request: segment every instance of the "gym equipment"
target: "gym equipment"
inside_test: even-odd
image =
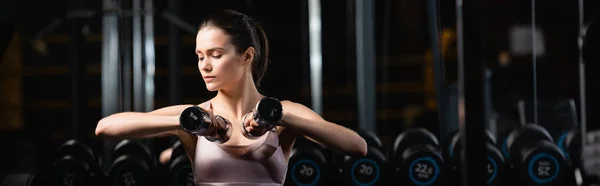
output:
[[[58,147],[55,153],[55,158],[52,165],[52,184],[56,186],[74,186],[97,185],[103,173],[100,169],[97,159],[92,149],[85,144],[76,140],[72,139],[65,142]]]
[[[584,31],[581,49],[581,53],[583,60],[584,64],[591,64],[598,61],[597,49],[595,49],[599,47],[600,36],[599,34],[600,30],[600,26],[597,22],[597,18],[595,18],[595,19],[589,22],[585,28],[585,31]]]
[[[525,116],[523,116],[527,122],[532,123],[534,114],[537,114],[538,118],[538,124],[548,132],[558,147],[562,152],[564,154],[570,168],[567,174],[569,174],[568,179],[573,179],[573,172],[570,171],[580,167],[580,159],[581,139],[579,135],[581,129],[578,121],[576,105],[574,99],[561,97],[547,97],[538,99],[537,105],[538,107],[538,112],[534,113],[532,108],[533,104],[531,100],[523,101],[525,106]]]
[[[582,149],[581,141],[581,137],[580,132],[578,128],[574,128],[562,134],[556,142],[559,148],[563,153],[567,159],[571,161],[571,165],[575,167],[581,167],[581,147]]]
[[[183,110],[180,116],[180,125],[181,129],[189,133],[200,136],[204,136],[208,140],[214,142],[224,143],[230,138],[231,134],[231,122],[224,118],[218,115],[213,118],[209,112],[195,105]]]
[[[173,144],[172,149],[173,149],[169,166],[169,174],[170,178],[169,185],[174,186],[181,186],[194,185],[194,179],[191,161],[189,159],[185,151],[182,143],[178,140]]]
[[[263,97],[257,104],[252,116],[254,121],[258,124],[258,127],[254,127],[250,133],[246,128],[246,127],[242,125],[242,133],[247,137],[256,137],[261,136],[268,131],[273,129],[277,125],[278,125],[281,120],[283,116],[283,110],[282,105],[280,101],[274,98],[270,97]],[[246,116],[245,114],[243,121],[245,121]]]
[[[426,129],[422,128],[413,128],[402,133],[397,136],[394,143],[392,156],[395,175],[399,175],[399,181],[401,185],[413,185],[415,186],[428,185],[432,186],[437,185],[444,185],[443,180],[443,172],[444,162],[439,147],[439,143],[435,135]]]
[[[541,126],[534,124],[528,124],[517,128],[510,133],[506,139],[506,150],[509,156],[507,157],[511,162],[516,172],[516,176],[520,178],[520,182],[524,182],[528,185],[563,185],[564,181],[567,177],[568,166],[568,162],[562,152],[553,142],[551,135]]]
[[[5,174],[0,174],[0,186],[38,186],[47,185],[47,183],[43,182],[41,182],[35,174],[9,174],[3,175]]]
[[[490,131],[486,130],[486,160],[486,167],[487,185],[501,185],[505,178],[505,160],[500,151],[496,146],[496,139]],[[455,175],[459,175],[460,171],[461,163],[461,159],[463,156],[464,151],[461,144],[460,132],[455,132],[450,143],[448,150],[448,157],[455,171],[454,172]],[[455,177],[458,178],[458,176]]]
[[[115,148],[115,152],[113,154],[113,162],[109,171],[109,177],[108,184],[115,186],[138,186],[155,184],[154,174],[155,166],[150,150],[145,145],[138,141],[127,139],[118,143]]]
[[[368,147],[367,155],[363,157],[349,156],[345,156],[343,166],[343,174],[345,185],[381,185],[385,184],[384,178],[386,167],[387,159],[383,151],[381,140],[374,133],[358,128],[357,133],[363,137],[367,143]]]
[[[326,156],[322,153],[323,147],[319,148],[318,145],[305,145],[299,144],[294,147],[291,153],[288,163],[289,166],[286,178],[285,185],[295,185],[299,186],[310,185],[329,185],[329,169],[328,162]]]

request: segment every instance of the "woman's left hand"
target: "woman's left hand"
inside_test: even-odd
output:
[[[270,130],[272,129],[270,128],[266,128],[258,126],[260,125],[255,121],[254,117],[256,110],[252,110],[254,111],[247,113],[244,117],[244,119],[242,125],[242,132],[247,136],[257,137],[261,136]]]

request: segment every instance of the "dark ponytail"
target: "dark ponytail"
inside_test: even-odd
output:
[[[252,64],[252,74],[256,87],[260,86],[261,81],[266,72],[269,61],[268,57],[269,53],[268,40],[265,31],[261,28],[260,24],[245,14],[232,10],[225,10],[223,11],[217,12],[206,17],[200,25],[199,30],[205,27],[214,27],[222,29],[225,33],[229,35],[231,39],[231,43],[235,46],[236,51],[240,54],[244,52],[248,48],[252,46],[255,50],[254,58]]]

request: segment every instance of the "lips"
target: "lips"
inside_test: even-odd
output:
[[[214,80],[216,77],[217,76],[204,76],[203,79],[207,82]]]

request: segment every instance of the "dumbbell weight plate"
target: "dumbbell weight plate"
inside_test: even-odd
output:
[[[383,170],[385,170],[384,166],[387,161],[385,156],[380,150],[375,147],[370,146],[368,149],[367,155],[363,157],[356,157],[346,156],[344,163],[344,180],[350,185],[376,185],[383,184]]]
[[[127,140],[123,140],[114,148],[116,149],[113,155],[114,160],[110,170],[110,178],[109,183],[114,184],[114,186],[131,186],[146,185],[151,183],[150,178],[152,178],[151,174],[153,165],[153,161],[148,148],[138,141]]]
[[[280,101],[274,98],[266,97],[262,99],[257,104],[257,110],[254,117],[256,119],[263,120],[261,121],[256,121],[260,124],[272,125],[275,124],[281,120],[283,115],[282,105]]]
[[[176,158],[174,160],[171,164],[170,169],[171,178],[172,178],[171,182],[173,186],[183,186],[194,185],[194,177],[192,167],[188,157],[184,155],[185,156],[179,156]]]
[[[562,181],[566,174],[567,170],[566,158],[557,146],[548,141],[542,141],[525,147],[522,152],[522,156],[521,165],[526,167],[520,167],[521,170],[527,170],[521,174],[531,185],[559,185],[563,183]]]
[[[192,134],[204,134],[210,127],[212,120],[209,113],[203,109],[195,105],[184,109],[180,115],[180,128],[185,131]]]
[[[406,149],[402,155],[403,162],[399,166],[398,164],[400,175],[407,175],[409,179],[404,179],[405,185],[440,185],[440,175],[442,172],[442,168],[443,160],[437,149],[433,146],[429,145],[417,145]]]
[[[182,141],[176,141],[172,147],[173,149],[169,169],[171,181],[170,180],[171,185],[176,186],[181,186],[194,185],[194,178],[190,160],[185,151],[181,142]]]
[[[111,168],[110,173],[110,178],[109,182],[115,186],[136,186],[149,185],[148,180],[150,177],[149,173],[150,167],[146,161],[142,159],[135,156],[127,155],[122,155],[116,159]]]
[[[383,144],[379,137],[374,133],[361,128],[357,129],[354,131],[365,140],[368,146],[374,147],[380,150],[381,151],[383,151]]]
[[[53,171],[54,184],[57,186],[81,186],[90,185],[89,181],[91,180],[91,171],[89,166],[87,162],[81,160],[70,155],[66,155],[54,162],[52,173]]]
[[[486,143],[486,169],[487,185],[500,185],[505,178],[505,167],[506,163],[504,158],[501,153],[496,146],[493,145],[488,143],[487,145]]]
[[[506,159],[512,159],[519,152],[512,149],[523,149],[523,146],[530,142],[547,140],[548,141],[553,142],[551,135],[542,127],[538,125],[534,124],[528,124],[523,126],[519,129],[514,130],[507,136],[505,144],[503,148],[503,152]]]
[[[580,133],[577,129],[573,129],[569,131],[560,136],[556,143],[561,150],[565,156],[566,158],[570,160],[572,165],[575,166],[580,166],[581,162],[581,151],[580,151],[582,147],[581,144],[581,138]]]
[[[290,156],[288,174],[287,178],[286,185],[328,185],[328,175],[327,160],[325,156],[317,149],[313,147],[299,147],[293,149]]]
[[[66,185],[89,185],[93,182],[91,178],[95,173],[93,164],[97,162],[93,151],[86,145],[76,140],[68,140],[58,147],[55,154],[56,159],[53,163],[53,176],[54,182],[57,186]]]

